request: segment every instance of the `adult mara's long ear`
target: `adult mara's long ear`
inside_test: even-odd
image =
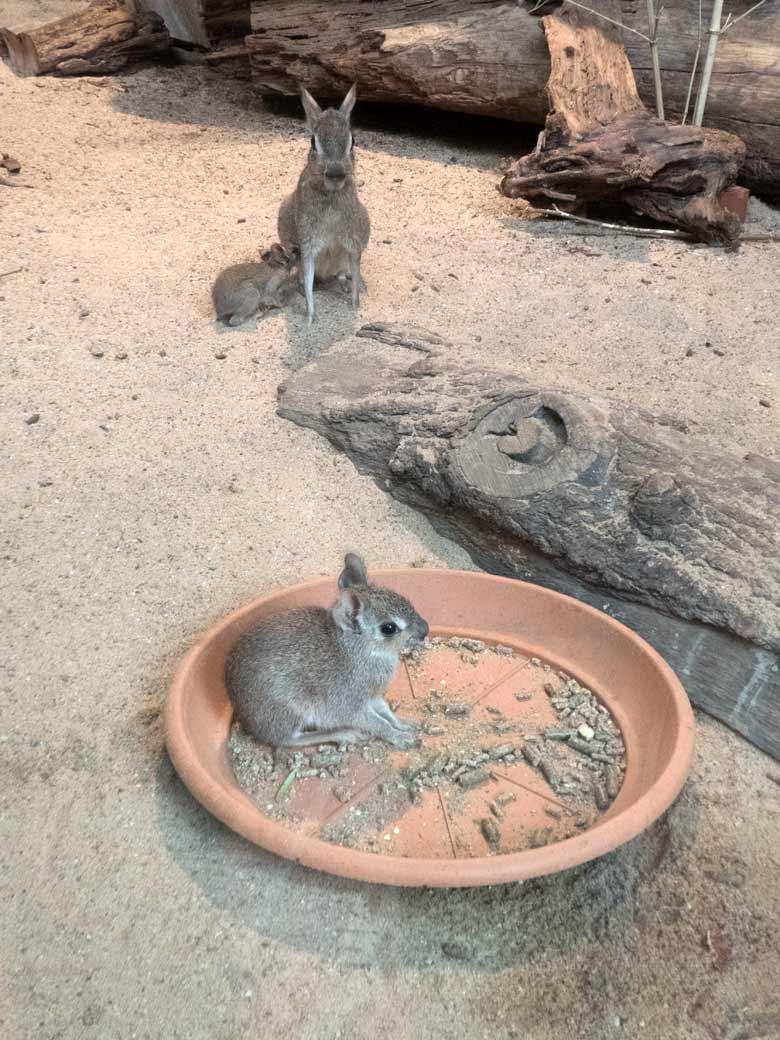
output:
[[[301,99],[307,119],[309,129],[314,132],[317,120],[322,115],[322,110],[316,101],[304,87],[301,87]]]
[[[340,107],[341,114],[348,118],[350,117],[356,101],[357,91],[357,84],[354,83],[345,97]]]
[[[338,580],[339,589],[345,589],[357,586],[368,585],[368,578],[366,568],[362,559],[354,553],[347,553],[345,557],[345,566]]]
[[[363,611],[363,605],[359,593],[352,589],[342,589],[339,598],[332,608],[332,615],[338,627],[347,632],[360,633],[362,630],[361,619]]]

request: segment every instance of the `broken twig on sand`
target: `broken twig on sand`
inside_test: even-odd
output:
[[[600,221],[565,212],[553,205],[550,209],[541,209],[529,206],[529,210],[533,215],[553,219],[558,218],[601,229],[607,231],[632,235],[636,237],[670,239],[674,239],[691,242],[698,241],[694,235],[679,230],[656,228],[643,228]],[[748,232],[738,237],[737,242],[780,242],[780,233],[760,232]]]

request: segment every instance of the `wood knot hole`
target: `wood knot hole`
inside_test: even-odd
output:
[[[556,456],[567,442],[566,426],[559,415],[550,408],[541,407],[533,415],[510,422],[506,431],[497,435],[497,447],[500,452],[516,461],[533,466],[542,466]]]

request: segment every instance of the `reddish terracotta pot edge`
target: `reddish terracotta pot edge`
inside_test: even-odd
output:
[[[575,600],[581,609],[599,618],[601,623],[618,630],[650,656],[665,675],[673,692],[679,737],[670,762],[662,776],[628,810],[607,818],[586,832],[550,846],[497,856],[447,861],[447,878],[431,877],[442,872],[442,866],[425,859],[399,859],[326,845],[321,841],[293,831],[257,813],[246,795],[236,786],[237,793],[227,798],[193,754],[185,731],[184,704],[180,695],[190,670],[205,647],[220,632],[257,607],[322,584],[325,574],[256,598],[209,627],[182,660],[175,673],[165,705],[164,720],[166,749],[179,776],[192,795],[226,826],[269,851],[313,869],[359,881],[409,887],[465,887],[521,881],[572,868],[605,854],[635,838],[675,802],[688,776],[694,749],[694,716],[682,684],[663,657],[631,629],[593,607]],[[529,583],[472,571],[448,570],[448,574],[514,585],[530,585],[538,593],[567,602],[573,598]],[[383,578],[443,574],[441,569],[398,568],[371,572],[379,584]],[[257,819],[253,827],[246,820],[247,807]]]

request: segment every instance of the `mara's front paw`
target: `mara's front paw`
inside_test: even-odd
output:
[[[387,738],[392,745],[402,750],[408,750],[420,744],[420,735],[415,731],[408,731],[396,730],[392,735]]]
[[[395,715],[395,717],[397,728],[406,733],[414,734],[419,732],[419,725],[415,722],[411,720],[403,719]]]

